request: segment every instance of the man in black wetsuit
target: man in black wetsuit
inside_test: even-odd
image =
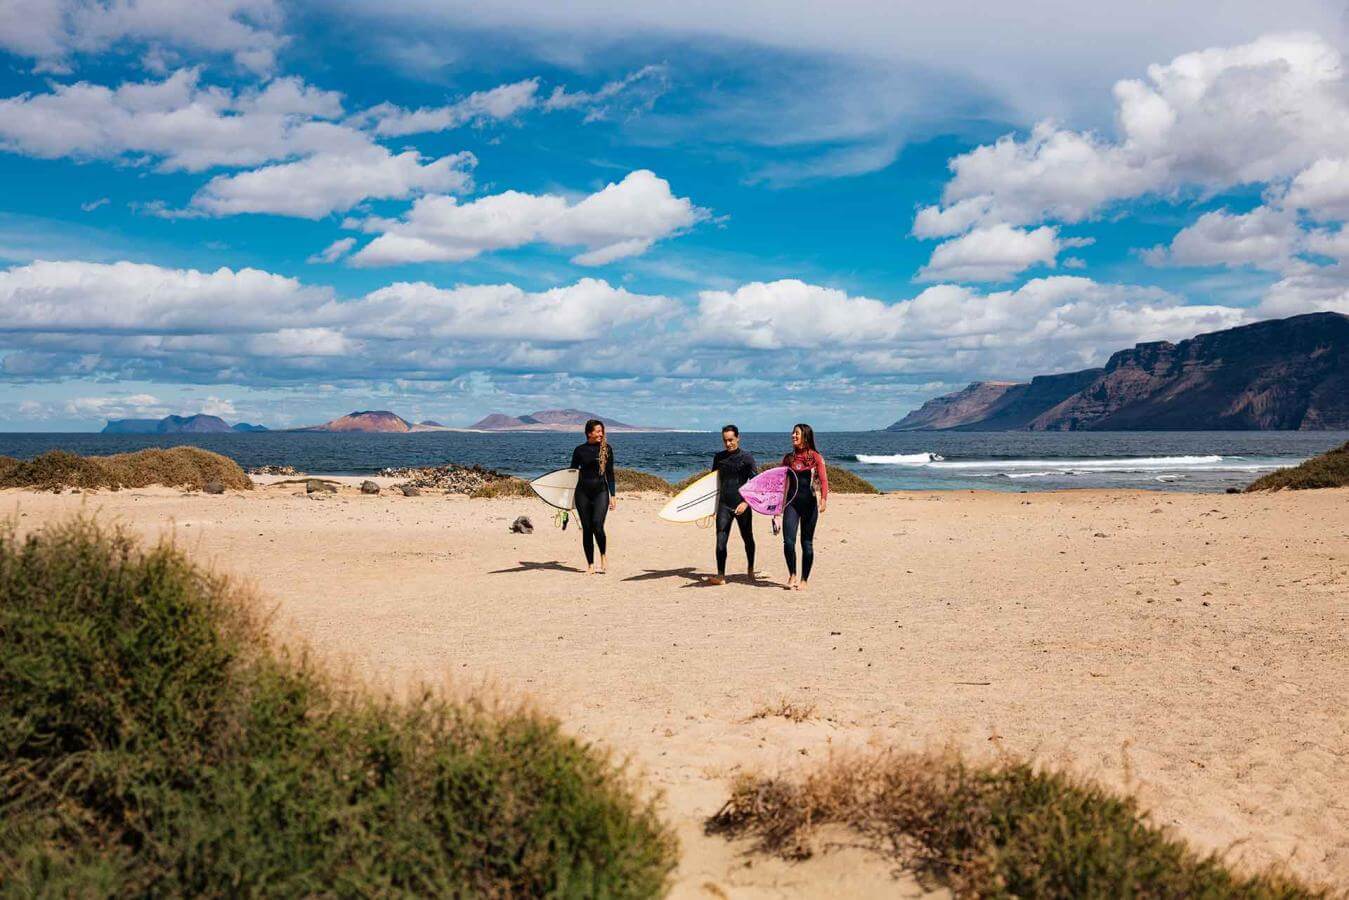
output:
[[[728,543],[733,520],[738,526],[745,546],[749,576],[752,581],[756,576],[754,567],[755,545],[752,530],[752,513],[738,490],[758,472],[753,455],[741,449],[739,431],[736,425],[727,425],[721,430],[725,449],[714,455],[712,469],[719,473],[719,493],[716,517],[716,552],[717,574],[709,583],[719,585],[724,584]]]

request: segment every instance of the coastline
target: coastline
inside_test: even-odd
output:
[[[843,872],[856,896],[894,894],[888,866],[847,849],[796,866],[758,858],[747,868],[740,847],[701,832],[737,771],[802,767],[874,743],[918,749],[951,744],[976,757],[1006,750],[1135,793],[1158,820],[1202,848],[1256,865],[1284,862],[1300,876],[1342,883],[1349,879],[1349,812],[1333,804],[1349,790],[1349,770],[1333,750],[1349,743],[1349,715],[1336,701],[1349,589],[1349,489],[1258,495],[1191,495],[1106,489],[1021,494],[935,491],[835,497],[819,527],[815,583],[807,593],[781,591],[782,553],[762,519],[756,522],[761,564],[773,581],[703,588],[712,561],[711,532],[657,521],[660,497],[626,494],[610,517],[610,575],[578,575],[579,535],[555,530],[543,505],[529,499],[477,500],[446,494],[361,496],[348,476],[339,492],[315,501],[281,477],[257,477],[261,489],[216,497],[160,488],[59,495],[12,490],[0,491],[0,507],[23,531],[82,511],[154,538],[170,533],[197,559],[254,583],[276,609],[276,628],[376,683],[399,691],[419,680],[528,698],[560,716],[567,730],[630,758],[660,791],[685,848],[674,896],[703,896],[702,886],[822,895]],[[783,698],[810,703],[816,712],[805,722],[753,715]],[[507,531],[517,514],[534,519],[532,536]],[[737,537],[731,547],[731,574],[743,564]]]

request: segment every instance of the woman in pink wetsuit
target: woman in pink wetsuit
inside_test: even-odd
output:
[[[782,464],[795,472],[797,484],[795,495],[785,509],[783,516],[784,553],[789,574],[788,589],[806,588],[812,570],[814,558],[813,539],[819,515],[825,511],[829,492],[826,463],[815,446],[813,430],[808,424],[801,423],[794,426],[791,436],[793,450],[784,456]],[[797,576],[796,542],[798,527],[801,535],[801,572],[799,582]],[[817,501],[815,489],[817,485],[819,494]]]

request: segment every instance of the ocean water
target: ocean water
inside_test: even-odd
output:
[[[850,468],[883,490],[981,489],[1007,491],[1031,491],[1070,488],[1123,487],[1175,491],[1216,491],[1243,486],[1265,471],[1297,463],[1349,440],[1349,432],[1085,432],[1075,433],[841,432],[819,434],[816,441],[828,461]],[[282,463],[312,474],[370,474],[384,467],[475,463],[529,478],[568,465],[571,449],[583,439],[580,434],[499,434],[444,432],[397,434],[342,434],[276,432],[252,434],[152,435],[111,435],[66,433],[0,434],[0,455],[28,458],[54,448],[85,454],[109,454],[145,448],[191,444],[229,456],[245,467]],[[617,463],[675,480],[706,469],[721,440],[716,433],[615,434],[611,442]],[[741,440],[760,462],[778,460],[790,447],[787,433],[746,433]]]

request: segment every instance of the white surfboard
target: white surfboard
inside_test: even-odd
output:
[[[713,471],[700,478],[669,501],[659,514],[662,519],[674,522],[694,522],[715,514],[718,494],[718,474]]]
[[[580,470],[573,468],[566,468],[547,473],[529,482],[531,488],[545,503],[558,509],[569,510],[574,508],[574,498]]]

